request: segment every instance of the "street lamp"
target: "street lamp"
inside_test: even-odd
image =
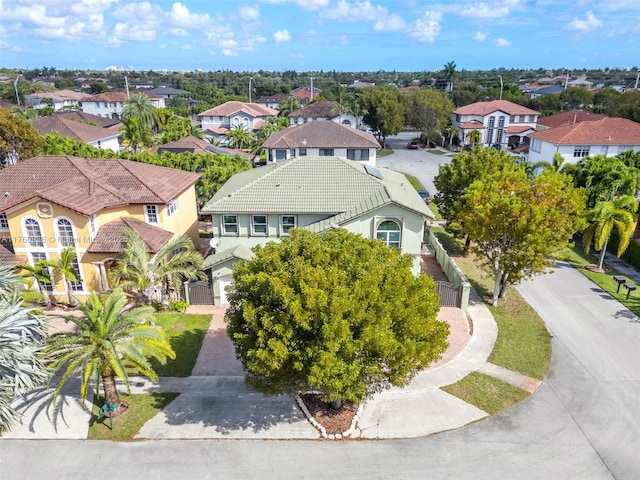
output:
[[[17,87],[17,83],[18,83],[20,77],[22,77],[22,74],[18,74],[14,82],[14,87],[16,96],[17,104],[19,107],[20,105],[20,100],[18,91]]]
[[[501,75],[498,75],[498,76],[500,80],[500,95],[499,99],[502,100],[503,88],[503,80]]]

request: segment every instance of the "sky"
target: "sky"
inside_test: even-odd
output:
[[[247,1],[225,0],[140,1],[122,0],[0,0],[0,68],[105,69],[109,67],[122,67],[129,70],[210,71],[329,71],[356,72],[379,71],[436,71],[452,60],[458,70],[484,70],[498,68],[571,68],[575,69],[632,68],[640,65],[640,0],[504,0],[500,1],[444,0],[439,2],[415,0],[259,0]]]

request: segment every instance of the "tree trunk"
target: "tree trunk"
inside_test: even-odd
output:
[[[334,410],[341,410],[343,406],[343,401],[340,399],[336,400],[334,400],[330,402],[330,407]]]
[[[468,252],[470,247],[471,239],[471,238],[468,234],[465,239],[464,250],[464,252]]]
[[[605,241],[600,253],[599,263],[598,268],[601,270],[603,270],[604,260],[605,258],[608,241],[609,240],[608,237],[606,241]]]
[[[68,302],[71,307],[75,307],[79,304],[78,303],[77,299],[73,296],[73,291],[71,283],[71,281],[67,280],[66,282],[67,286]]]
[[[494,268],[495,280],[492,299],[492,305],[497,307],[499,296],[501,291],[502,283],[502,277],[503,275],[499,268]]]
[[[112,405],[117,402],[119,402],[119,396],[116,387],[115,376],[111,373],[102,375],[105,398],[106,402]]]
[[[51,305],[51,299],[47,291],[45,285],[40,282],[36,280],[39,290],[43,298],[44,305],[48,307],[49,306]]]

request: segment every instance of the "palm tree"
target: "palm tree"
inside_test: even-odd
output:
[[[15,267],[17,271],[23,271],[18,275],[23,278],[30,278],[34,280],[39,291],[42,296],[43,302],[45,306],[51,306],[51,300],[46,286],[51,284],[51,279],[49,270],[45,260],[41,260],[32,265],[25,263],[19,264]]]
[[[609,239],[614,228],[618,231],[620,238],[617,253],[619,258],[624,252],[629,244],[631,236],[635,228],[635,224],[634,217],[632,213],[637,211],[637,202],[633,196],[626,195],[612,201],[604,201],[598,202],[594,208],[586,214],[589,225],[585,230],[583,234],[583,244],[585,252],[589,253],[591,246],[591,242],[595,240],[595,245],[596,249],[600,250],[600,255],[598,269],[602,271],[607,246]]]
[[[298,99],[294,97],[285,97],[280,103],[278,116],[286,117],[292,112],[300,108],[300,103]]]
[[[448,125],[444,130],[445,135],[447,135],[449,139],[448,144],[449,144],[449,148],[451,148],[453,140],[453,138],[457,133],[457,129],[452,125]]]
[[[23,110],[21,107],[16,106],[12,106],[10,110],[13,115],[23,120],[27,120],[28,121],[36,119],[38,116],[38,112],[33,108],[28,108]]]
[[[143,147],[152,145],[153,141],[153,137],[151,129],[144,128],[139,119],[134,117],[123,121],[123,125],[120,130],[122,133],[123,140],[122,144],[130,149],[134,153],[136,153],[143,149]]]
[[[467,133],[467,136],[466,136],[472,147],[476,145],[475,144],[480,142],[482,134],[479,130],[474,129]]]
[[[7,266],[0,266],[0,435],[9,429],[19,417],[19,413],[9,405],[15,398],[36,388],[47,381],[50,373],[41,360],[40,355],[43,344],[42,340],[44,336],[43,328],[45,324],[41,318],[33,314],[31,309],[23,307],[16,294],[15,287],[19,282],[19,277]]]
[[[560,172],[565,165],[565,161],[563,156],[558,151],[553,155],[553,159],[551,163],[546,161],[542,161],[538,162],[533,165],[534,171],[538,169],[551,169],[556,172]]]
[[[122,311],[128,301],[121,289],[115,289],[103,303],[96,292],[92,291],[88,301],[78,307],[84,316],[78,317],[68,316],[67,320],[76,324],[81,329],[77,332],[67,332],[56,334],[49,338],[47,350],[50,367],[55,370],[62,368],[62,374],[53,397],[53,404],[68,379],[77,374],[81,375],[81,399],[85,401],[90,384],[94,381],[98,395],[100,388],[100,378],[103,385],[105,398],[110,407],[119,404],[119,396],[116,387],[116,377],[121,379],[129,392],[129,376],[128,372],[132,370],[149,378],[155,382],[158,378],[148,359],[153,358],[164,364],[168,358],[175,359],[175,353],[166,339],[164,331],[161,327],[152,324],[154,310],[150,307],[140,307]]]
[[[447,83],[446,91],[451,92],[453,88],[455,73],[456,64],[452,60],[444,65],[444,73],[445,79]]]
[[[124,102],[122,114],[123,120],[129,120],[133,118],[137,118],[143,128],[144,128],[152,131],[157,122],[157,112],[155,107],[147,95],[140,93],[135,93],[130,95],[128,99]]]
[[[78,272],[74,266],[77,258],[75,249],[73,246],[69,246],[60,252],[58,259],[44,261],[45,266],[51,267],[61,275],[64,281],[69,304],[71,307],[75,307],[79,304],[77,300],[73,295],[73,282],[77,282],[81,280]]]
[[[138,292],[139,298],[147,304],[151,304],[156,286],[161,286],[164,294],[168,294],[171,290],[179,287],[185,279],[199,279],[204,278],[204,274],[199,271],[203,260],[201,255],[196,251],[190,238],[183,236],[174,238],[167,243],[149,260],[149,256],[145,242],[138,233],[132,230],[124,230],[123,235],[123,248],[115,267],[111,273],[112,280],[116,285],[130,286]]]
[[[235,148],[243,149],[254,141],[255,135],[244,125],[234,125],[225,135],[229,141],[230,145]]]

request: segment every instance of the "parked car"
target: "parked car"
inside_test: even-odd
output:
[[[430,203],[431,202],[431,198],[430,193],[426,190],[419,190],[417,191],[419,195],[426,203]]]
[[[410,142],[407,146],[407,148],[412,149],[419,149],[420,147],[418,143],[414,142]]]

